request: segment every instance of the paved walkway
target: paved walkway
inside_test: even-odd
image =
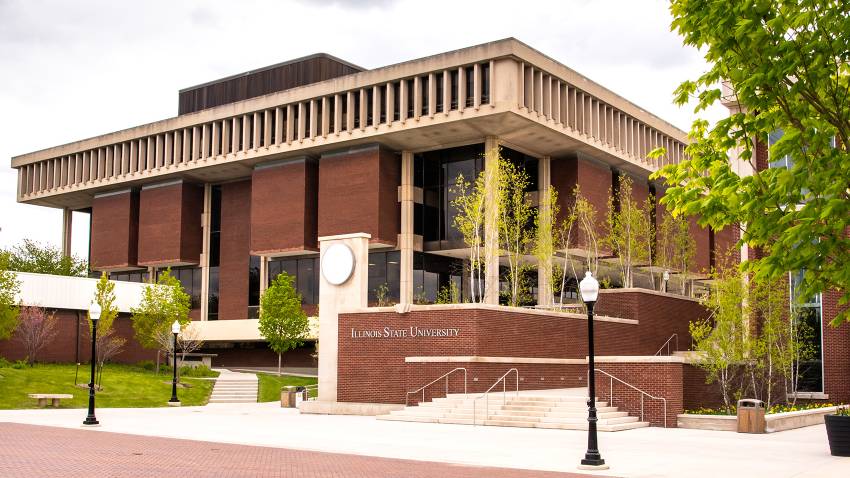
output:
[[[113,432],[246,445],[250,445],[479,466],[567,472],[573,473],[586,448],[586,432],[576,431],[411,423],[379,421],[371,417],[303,415],[292,409],[281,409],[277,403],[260,404],[219,404],[197,407],[142,409],[100,409],[96,412],[102,428],[84,431],[94,434]],[[739,477],[806,478],[850,477],[850,458],[830,457],[823,425],[766,435],[753,435],[695,430],[648,428],[622,432],[599,434],[600,450],[611,468],[607,473],[612,476],[714,478],[721,476]],[[64,427],[78,431],[86,413],[85,409],[58,409],[54,410],[0,410],[0,421]],[[0,444],[13,445],[14,441],[0,439]]]
[[[274,448],[223,444],[132,435],[16,424],[0,423],[0,476],[5,478],[38,477],[88,478],[93,476],[110,477],[281,477],[294,478],[405,477],[476,478],[480,477],[501,478],[567,478],[580,476],[573,474],[454,465],[448,464]]]

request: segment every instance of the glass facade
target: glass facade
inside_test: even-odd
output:
[[[302,304],[307,305],[319,304],[319,259],[316,255],[310,257],[290,257],[269,260],[268,265],[268,271],[269,283],[275,279],[281,272],[285,272],[295,277],[295,285],[298,292],[302,297]]]
[[[211,189],[210,246],[209,269],[209,284],[207,320],[218,320],[219,289],[219,275],[221,236],[221,190],[220,186],[213,186]]]
[[[793,321],[791,327],[797,327],[796,335],[806,346],[811,351],[813,356],[808,360],[799,362],[798,392],[823,392],[823,364],[822,341],[822,294],[818,294],[803,301],[799,300],[798,286],[802,282],[805,271],[798,271],[790,274],[791,304]]]

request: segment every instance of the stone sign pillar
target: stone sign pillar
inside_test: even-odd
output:
[[[320,255],[319,320],[319,401],[337,402],[338,338],[338,312],[346,310],[368,307],[368,258],[370,234],[364,233],[355,233],[342,235],[319,237]]]

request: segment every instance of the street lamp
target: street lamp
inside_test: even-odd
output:
[[[580,469],[608,469],[598,450],[597,437],[597,411],[595,405],[595,373],[594,352],[593,309],[598,296],[599,284],[588,270],[584,279],[580,282],[579,287],[582,299],[587,306],[588,316],[588,351],[589,355],[588,368],[589,395],[588,404],[589,409],[588,420],[588,444],[585,456],[581,461]]]
[[[103,308],[96,302],[94,302],[90,305],[89,314],[92,324],[91,374],[89,388],[89,395],[88,414],[82,425],[89,426],[93,426],[100,425],[95,415],[95,367],[97,354],[96,353],[97,324]]]
[[[182,326],[176,319],[171,328],[173,335],[173,369],[172,392],[172,396],[168,403],[172,406],[179,406],[180,402],[177,396],[177,338]]]

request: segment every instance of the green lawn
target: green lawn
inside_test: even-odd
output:
[[[88,403],[88,388],[77,388],[74,384],[76,364],[36,364],[35,366],[16,369],[8,367],[0,368],[0,409],[14,409],[37,408],[36,400],[28,397],[28,393],[64,393],[73,395],[74,399],[61,401],[60,408],[86,408]],[[157,376],[153,372],[137,366],[113,364],[107,364],[103,373],[102,389],[96,395],[98,407],[165,407],[171,395],[171,373],[161,373]],[[192,386],[188,388],[178,388],[178,397],[184,406],[207,404],[214,381],[185,377],[180,382]],[[90,370],[87,365],[80,365],[77,379],[78,383],[88,383]]]
[[[281,387],[286,386],[302,386],[317,384],[317,378],[313,377],[302,377],[283,375],[280,377],[274,374],[258,373],[259,385],[259,402],[263,402],[280,401]],[[311,388],[310,397],[315,397],[315,390]]]

